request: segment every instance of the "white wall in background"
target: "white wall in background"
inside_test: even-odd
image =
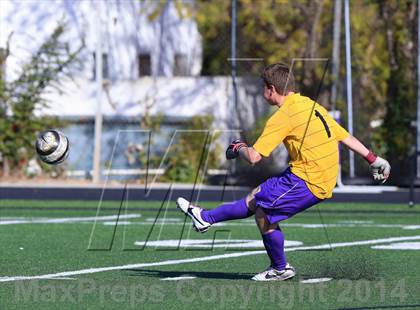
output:
[[[114,117],[139,117],[144,114],[147,106],[151,115],[162,114],[171,117],[180,117],[184,118],[199,115],[209,114],[213,115],[219,128],[232,128],[232,108],[231,104],[232,90],[230,77],[220,76],[216,77],[175,77],[171,78],[163,77],[153,78],[147,77],[131,81],[122,81],[110,82],[105,88],[105,93],[103,97],[102,111],[105,116]],[[38,113],[45,114],[69,117],[94,117],[96,109],[95,82],[80,78],[73,81],[63,82],[63,93],[51,89],[44,97],[50,102],[49,106]],[[261,90],[257,79],[246,79],[238,78],[238,112],[241,116],[241,120],[246,123],[244,128],[249,128],[254,126],[256,118],[266,113],[270,107],[263,100]]]
[[[199,75],[201,70],[202,56],[202,40],[194,20],[180,17],[172,1],[167,2],[161,15],[152,21],[148,17],[158,1],[116,0],[104,1],[102,38],[103,38],[103,52],[108,54],[109,76],[111,80],[130,80],[139,78],[138,59],[138,53],[150,53],[151,59],[151,70],[153,76],[173,76],[175,56],[180,54],[186,59],[187,67],[186,75]],[[28,61],[30,56],[46,39],[52,32],[59,21],[66,20],[68,26],[64,38],[74,48],[79,47],[83,37],[87,46],[82,56],[84,63],[84,70],[80,76],[91,80],[94,65],[93,60],[96,33],[95,22],[97,17],[95,1],[83,0],[0,0],[0,47],[5,47],[9,34],[13,32],[11,43],[11,53],[6,66],[8,79],[15,78],[22,64]]]

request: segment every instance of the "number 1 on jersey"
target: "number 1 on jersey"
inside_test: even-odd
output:
[[[328,138],[332,137],[331,136],[330,128],[329,128],[327,123],[319,111],[315,110],[315,116],[319,118],[322,122],[324,126],[327,133]]]

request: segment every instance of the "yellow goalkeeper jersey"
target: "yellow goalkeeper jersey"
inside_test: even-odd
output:
[[[255,150],[265,157],[269,156],[274,149],[283,142],[290,156],[290,160],[289,164],[293,173],[305,181],[310,191],[317,197],[321,199],[330,198],[332,195],[332,191],[335,186],[339,169],[339,161],[338,142],[349,136],[349,133],[334,120],[329,114],[327,110],[320,105],[309,98],[296,93],[287,96],[282,106],[269,118],[261,135],[253,146]]]

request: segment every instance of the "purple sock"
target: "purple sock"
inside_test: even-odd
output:
[[[283,270],[286,265],[286,257],[284,251],[284,236],[280,228],[262,235],[263,240],[265,248],[269,257],[271,261],[271,267],[272,267],[278,270]]]
[[[253,214],[248,208],[246,204],[245,198],[234,202],[224,204],[214,209],[210,210],[204,210],[200,213],[203,220],[211,224],[229,220],[240,219],[247,218]]]

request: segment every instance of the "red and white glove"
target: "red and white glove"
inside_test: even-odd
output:
[[[247,147],[247,144],[241,140],[239,139],[232,141],[230,145],[228,147],[226,151],[226,159],[230,160],[233,159],[237,158],[239,155],[239,150],[243,147]]]
[[[371,172],[375,181],[380,181],[382,184],[385,183],[388,178],[390,174],[391,167],[388,161],[380,157],[375,155],[371,150],[365,158],[365,160],[369,163]]]

